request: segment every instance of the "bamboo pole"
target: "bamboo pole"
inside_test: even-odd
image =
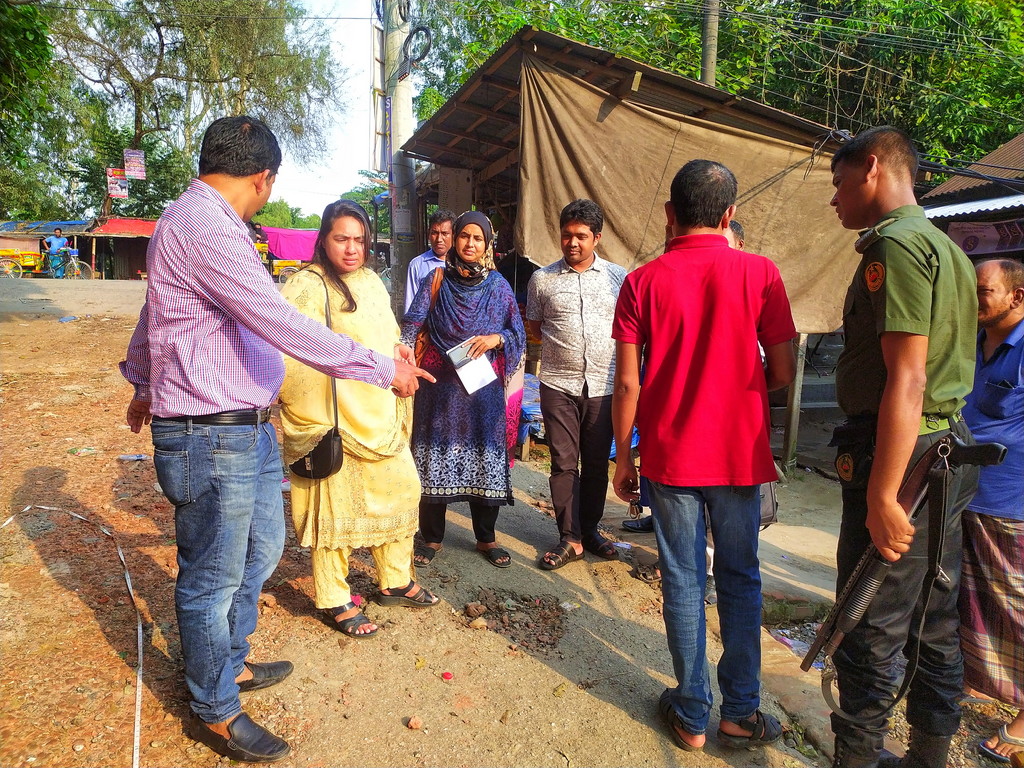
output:
[[[800,333],[798,342],[795,380],[790,384],[787,406],[785,432],[783,442],[783,473],[788,476],[796,469],[797,461],[797,442],[802,392],[803,377],[807,348],[808,334]]]

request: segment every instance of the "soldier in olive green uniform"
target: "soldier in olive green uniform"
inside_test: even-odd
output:
[[[836,738],[835,767],[872,768],[880,764],[935,768],[945,767],[949,741],[959,726],[962,677],[957,608],[961,550],[961,514],[976,489],[976,469],[963,468],[951,473],[941,565],[951,583],[936,582],[927,596],[923,594],[928,564],[928,510],[921,513],[915,530],[895,498],[904,475],[922,453],[951,430],[968,442],[971,436],[958,413],[973,383],[977,302],[974,269],[964,253],[926,219],[912,192],[918,154],[905,134],[889,127],[866,130],[841,148],[832,161],[834,196],[832,202],[845,228],[865,229],[855,247],[863,256],[847,296],[844,312],[846,344],[837,367],[837,399],[848,420],[835,431],[836,466],[843,485],[843,516],[837,555],[839,588],[844,585],[866,548],[873,543],[892,565],[880,591],[857,628],[847,635],[835,656],[842,709],[860,719],[855,723],[833,714],[832,725]],[[912,728],[911,747],[902,762],[883,757],[883,740],[887,732],[886,704],[892,700],[900,681],[894,663],[901,652],[911,654],[920,640],[919,666],[907,696],[907,718]],[[925,597],[928,615],[921,623]]]

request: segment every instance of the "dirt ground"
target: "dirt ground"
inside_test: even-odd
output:
[[[383,627],[376,637],[358,641],[344,637],[323,623],[313,605],[308,551],[297,546],[291,529],[281,565],[265,587],[259,626],[252,639],[254,660],[292,659],[297,671],[280,686],[242,698],[252,717],[291,741],[294,751],[283,766],[784,766],[825,765],[807,745],[803,753],[786,744],[747,752],[717,746],[713,713],[706,752],[695,756],[675,748],[656,716],[657,696],[672,679],[661,614],[661,591],[632,577],[634,558],[652,558],[653,537],[634,536],[619,561],[586,560],[549,573],[533,565],[555,536],[554,523],[545,512],[546,470],[541,455],[516,469],[517,503],[499,516],[499,542],[513,553],[514,567],[498,571],[474,551],[471,525],[463,504],[450,511],[445,550],[417,577],[443,601],[424,612],[367,605],[366,614]],[[188,713],[173,606],[173,583],[176,570],[172,509],[157,489],[152,460],[122,460],[128,454],[153,455],[147,434],[133,435],[122,422],[131,391],[116,369],[135,323],[129,316],[99,314],[63,323],[54,315],[10,314],[0,318],[3,472],[0,476],[0,501],[14,520],[0,531],[0,766],[131,766],[136,680],[137,623],[114,542],[123,549],[143,624],[140,765],[209,766],[224,761],[183,734],[182,721]],[[763,546],[766,577],[806,588],[810,601],[829,597],[836,515],[821,512],[836,491],[830,483],[815,476],[800,479],[802,510],[769,531]],[[357,561],[353,589],[368,599],[375,593],[369,556]],[[994,731],[1005,712],[987,706],[972,738]],[[485,607],[483,628],[473,628],[465,605],[476,602]],[[801,557],[791,555],[790,536],[814,541]],[[766,690],[764,708],[792,724]],[[609,508],[609,533],[614,533],[625,507]],[[715,660],[721,652],[712,633],[708,657]]]

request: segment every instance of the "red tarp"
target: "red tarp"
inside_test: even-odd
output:
[[[277,259],[311,261],[318,230],[306,230],[279,228],[265,226],[261,227],[268,237],[268,247]]]
[[[155,220],[150,220],[130,218],[111,218],[100,226],[92,230],[87,234],[99,234],[113,236],[125,236],[152,237],[156,222]]]

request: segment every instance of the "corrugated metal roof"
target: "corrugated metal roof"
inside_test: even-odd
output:
[[[73,234],[84,234],[92,221],[80,220],[71,221],[6,221],[0,222],[0,232],[6,236],[20,237],[19,236],[36,238],[51,235],[55,228],[61,228],[64,235]]]
[[[1024,178],[1024,133],[1007,142],[969,167],[968,170],[999,178],[1020,180]],[[980,197],[983,190],[986,196],[1005,194],[1007,189],[984,179],[957,175],[922,196],[922,200],[931,200],[938,202],[951,199],[962,198],[965,191],[972,190],[972,197]]]
[[[157,220],[152,220],[129,218],[111,218],[101,225],[96,227],[87,234],[100,235],[116,237],[152,237],[155,226]]]
[[[1024,207],[1024,194],[1019,194],[998,198],[994,198],[944,205],[925,207],[925,213],[928,218],[933,219],[951,218],[957,216],[983,212],[995,212],[1018,207]]]

